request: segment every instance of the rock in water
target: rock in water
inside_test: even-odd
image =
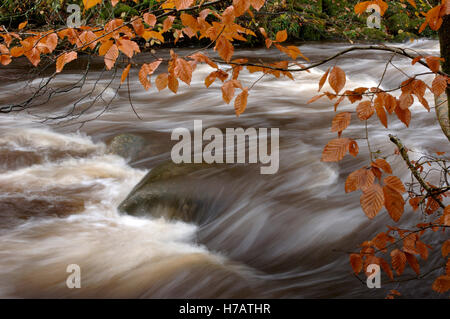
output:
[[[122,157],[131,161],[135,160],[142,152],[147,144],[144,138],[140,136],[126,133],[127,134],[120,134],[114,137],[109,144],[107,149],[108,153],[116,154]]]
[[[154,168],[138,183],[123,202],[119,205],[118,209],[122,212],[138,216],[147,215],[151,215],[155,217],[164,217],[168,219],[176,219],[188,222],[195,222],[200,223],[206,219],[208,211],[214,210],[218,203],[216,194],[217,190],[212,184],[219,185],[215,177],[224,169],[223,165],[201,164],[175,164],[171,160]],[[198,175],[207,174],[211,173],[212,177],[208,183]]]

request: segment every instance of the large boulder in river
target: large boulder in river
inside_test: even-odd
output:
[[[220,190],[221,186],[217,179],[223,178],[219,176],[226,170],[229,171],[230,166],[209,164],[186,164],[188,163],[176,164],[170,161],[154,168],[138,183],[123,202],[119,206],[120,211],[136,216],[149,215],[156,217],[163,217],[169,219],[176,219],[191,222],[201,223],[207,217],[205,213],[217,207],[221,203],[217,199],[217,194]],[[210,178],[204,179],[206,173]]]

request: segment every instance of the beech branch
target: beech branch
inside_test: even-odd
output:
[[[445,205],[442,202],[436,195],[433,191],[433,190],[423,179],[420,174],[411,162],[407,153],[406,149],[400,140],[391,134],[389,134],[389,137],[392,143],[394,143],[397,147],[403,159],[406,163],[409,169],[422,187],[427,192],[427,196],[431,196],[439,205],[441,208],[445,209]]]

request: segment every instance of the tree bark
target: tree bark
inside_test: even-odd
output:
[[[448,85],[446,90],[447,91],[440,96],[435,98],[435,107],[437,118],[444,133],[450,141],[450,98],[450,88]],[[450,15],[448,14],[443,17],[443,23],[439,30],[439,34],[441,57],[446,60],[441,64],[442,71],[449,75],[450,73]]]

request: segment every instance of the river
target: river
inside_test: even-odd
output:
[[[356,250],[358,245],[393,224],[385,210],[371,222],[360,209],[358,193],[345,194],[344,179],[353,170],[367,163],[368,153],[364,139],[364,127],[353,112],[351,125],[343,135],[359,139],[360,153],[356,159],[347,155],[341,163],[322,163],[320,159],[323,146],[336,135],[330,131],[334,104],[325,98],[311,104],[306,103],[317,91],[319,79],[328,65],[295,75],[295,81],[265,75],[250,92],[246,112],[236,119],[232,105],[227,105],[222,101],[219,81],[207,89],[202,82],[212,69],[206,65],[198,65],[189,88],[182,83],[176,95],[167,90],[157,93],[155,87],[145,92],[134,73],[130,74],[131,95],[134,107],[142,119],[138,120],[130,107],[126,84],[121,88],[108,110],[96,119],[80,125],[81,121],[96,117],[106,102],[115,95],[114,85],[108,87],[109,74],[98,80],[99,72],[91,71],[83,87],[54,97],[40,107],[0,116],[0,297],[81,298],[384,298],[389,289],[399,289],[405,297],[439,297],[430,288],[436,273],[424,279],[391,285],[383,275],[382,289],[370,289],[353,276],[346,252]],[[206,175],[187,186],[195,193],[207,188],[215,195],[209,213],[199,222],[185,222],[149,216],[136,217],[118,212],[117,207],[148,170],[170,158],[172,130],[178,127],[192,129],[194,120],[203,120],[203,127],[234,128],[239,127],[280,128],[280,169],[275,175],[260,175],[258,164],[249,164],[235,174],[225,171],[216,176]],[[385,130],[374,116],[368,123],[372,148],[391,155],[395,151],[386,134],[393,133],[417,152],[449,151],[447,140],[441,132],[433,110],[429,113],[416,101],[412,108],[413,118],[408,129],[396,118],[389,116],[389,129]],[[351,53],[339,58],[336,63],[347,73],[347,88],[376,86],[391,53],[363,51]],[[106,144],[119,133],[134,133],[147,139],[145,155],[131,161],[108,153]],[[0,72],[5,79],[0,86],[0,101],[2,105],[27,98],[27,81],[12,80],[15,75],[27,72],[23,64],[18,64]],[[44,121],[38,116],[61,114],[70,110],[74,102],[92,90],[104,96],[80,117],[68,122]],[[329,56],[348,45],[335,43],[301,44],[301,51],[313,61]],[[66,72],[57,76],[50,85],[60,88],[78,81],[83,70],[68,68]],[[421,40],[401,45],[432,55],[439,55],[438,41]],[[78,264],[81,270],[81,289],[68,289],[66,285],[68,264]],[[283,57],[275,51],[238,49],[234,57],[252,56],[258,59],[275,59]],[[382,87],[396,87],[405,78],[391,66]],[[426,69],[396,57],[393,62],[407,74]],[[400,157],[389,157],[395,175],[407,177],[408,172]],[[240,80],[249,87],[260,75],[242,71]],[[401,220],[405,224],[417,220],[409,207]],[[355,105],[344,101],[338,109],[354,111]],[[429,266],[438,262],[439,251],[430,256]],[[430,84],[433,76],[424,76],[425,80]]]

